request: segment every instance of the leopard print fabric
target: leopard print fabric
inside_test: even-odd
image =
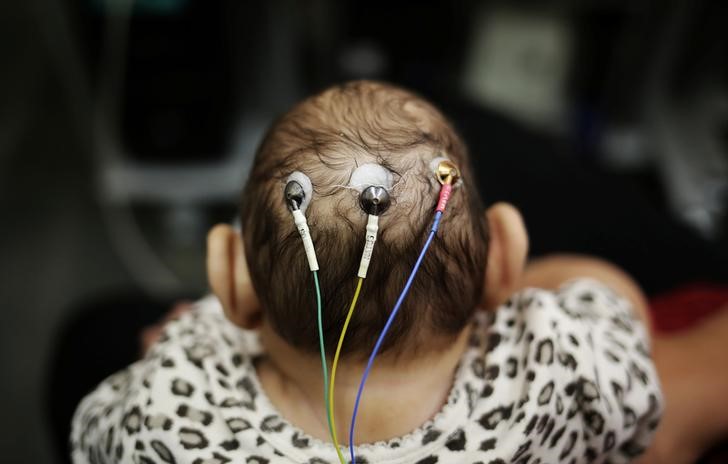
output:
[[[662,399],[655,369],[650,358],[645,327],[635,319],[628,303],[595,281],[577,280],[555,293],[531,288],[517,294],[493,315],[478,314],[469,347],[462,358],[448,400],[436,416],[406,436],[358,447],[357,463],[418,464],[470,463],[474,464],[611,463],[627,462],[642,452],[649,443],[662,411]],[[78,464],[122,463],[159,464],[291,463],[334,464],[338,462],[332,446],[307,435],[280,415],[268,400],[256,376],[253,360],[262,354],[256,333],[239,330],[227,322],[216,300],[208,298],[199,302],[195,310],[169,325],[162,338],[144,359],[107,379],[81,402],[74,417],[71,440],[73,461]]]

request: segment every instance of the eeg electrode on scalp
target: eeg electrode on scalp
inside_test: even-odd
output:
[[[380,165],[366,164],[357,168],[352,174],[350,184],[355,190],[360,190],[359,205],[367,217],[367,223],[365,237],[365,244],[357,274],[358,282],[343,326],[341,331],[332,365],[328,397],[328,410],[331,438],[341,464],[347,464],[339,446],[335,423],[335,381],[339,358],[347,330],[360,294],[363,282],[367,274],[377,237],[379,216],[387,210],[390,204],[390,195],[388,190],[391,186],[391,173]]]
[[[360,194],[360,206],[368,214],[368,220],[366,228],[366,234],[365,245],[357,275],[361,278],[365,278],[367,273],[378,231],[378,221],[379,215],[385,212],[389,206],[390,202],[389,192],[381,186],[369,186]]]
[[[284,200],[294,219],[294,223],[301,237],[309,267],[313,274],[315,287],[317,306],[317,325],[323,377],[324,383],[324,396],[327,409],[327,420],[330,416],[328,412],[328,372],[323,333],[323,320],[322,300],[318,275],[319,266],[316,256],[315,249],[306,218],[304,213],[311,199],[313,192],[312,184],[309,177],[299,171],[295,171],[287,178],[284,190]],[[331,422],[329,428],[331,432]]]
[[[301,236],[309,265],[310,271],[318,271],[319,268],[313,243],[304,213],[312,194],[312,186],[309,178],[297,170],[289,176],[284,190],[284,194],[286,202],[293,216],[295,225]]]

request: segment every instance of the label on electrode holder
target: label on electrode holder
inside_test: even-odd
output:
[[[366,243],[363,255],[363,259],[369,261],[371,258],[375,241],[375,236],[373,235],[367,235],[366,239]]]
[[[442,186],[436,211],[444,212],[446,206],[450,198],[452,191],[452,185],[446,184]]]

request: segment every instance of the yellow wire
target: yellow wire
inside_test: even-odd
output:
[[[337,437],[334,415],[334,401],[335,379],[340,353],[348,326],[354,311],[355,306],[359,296],[364,278],[360,277],[344,324],[339,338],[332,366],[329,387],[329,392],[328,396],[329,404],[329,420],[331,427],[331,437],[341,464],[348,464],[340,449]]]

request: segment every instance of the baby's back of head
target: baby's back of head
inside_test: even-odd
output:
[[[437,108],[406,90],[381,83],[359,81],[333,87],[300,103],[274,122],[260,145],[244,192],[241,212],[245,249],[251,278],[266,317],[276,332],[291,345],[314,354],[318,349],[315,289],[300,237],[284,199],[284,188],[290,175],[298,170],[309,178],[314,190],[305,212],[320,266],[319,275],[323,300],[323,333],[329,352],[333,351],[356,285],[356,277],[364,244],[367,215],[358,204],[361,186],[351,185],[351,177],[357,167],[367,164],[379,165],[391,173],[390,206],[379,218],[379,234],[342,353],[359,359],[368,355],[386,321],[429,233],[440,187],[430,164],[435,158],[446,157],[459,167],[461,174],[436,237],[393,324],[380,352],[415,353],[441,348],[465,327],[482,297],[488,238],[487,226],[464,144]]]

